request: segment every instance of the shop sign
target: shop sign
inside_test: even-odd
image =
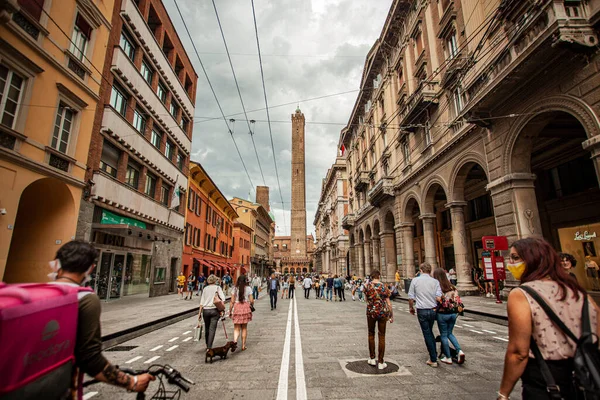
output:
[[[587,241],[596,238],[597,236],[596,232],[591,233],[587,231],[584,231],[582,235],[578,230],[575,234],[574,240],[577,241]]]
[[[116,225],[114,224],[134,226],[142,229],[146,229],[146,224],[143,222],[135,219],[122,216],[118,215],[106,210],[102,210],[101,224],[105,224]]]

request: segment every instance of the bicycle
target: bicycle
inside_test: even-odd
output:
[[[168,365],[163,365],[155,364],[144,370],[134,370],[127,368],[119,368],[120,371],[133,375],[138,375],[148,373],[158,378],[159,386],[157,392],[149,399],[154,400],[176,400],[180,398],[182,390],[187,393],[190,389],[190,385],[195,385],[194,382],[186,378],[178,371]],[[166,378],[168,384],[178,386],[179,389],[167,391],[163,377]],[[101,382],[95,379],[94,379],[89,381],[84,382],[82,386],[85,387]],[[146,400],[146,394],[141,392],[137,394],[136,400]]]

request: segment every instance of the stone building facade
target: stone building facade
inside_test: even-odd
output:
[[[338,157],[336,161],[328,171],[326,177],[323,181],[319,203],[313,224],[315,225],[316,239],[315,250],[313,259],[316,272],[321,273],[328,273],[346,276],[350,274],[348,258],[349,254],[348,249],[349,242],[348,231],[343,228],[341,221],[348,212],[348,181],[346,171],[346,160],[342,157]]]
[[[285,274],[298,274],[310,272],[318,272],[316,266],[314,254],[315,250],[314,237],[311,233],[305,236],[305,245],[307,250],[306,260],[303,258],[293,257],[293,249],[291,236],[276,236],[273,243],[274,256],[274,260],[276,271]],[[307,258],[308,260],[308,265],[306,261]]]
[[[410,279],[422,261],[446,268],[457,268],[459,289],[466,292],[473,290],[470,271],[472,265],[481,263],[482,235],[503,235],[511,241],[528,236],[544,236],[559,250],[571,252],[579,262],[575,272],[581,282],[586,283],[584,255],[598,262],[596,231],[600,231],[600,188],[600,95],[600,57],[597,51],[600,1],[508,1],[492,0],[477,2],[453,1],[394,1],[380,36],[368,54],[361,82],[361,91],[346,127],[341,132],[340,145],[345,151],[349,180],[349,211],[342,223],[350,232],[351,271],[363,276],[374,268],[382,268],[384,280],[393,281],[395,269]]]
[[[87,189],[82,196],[77,236],[82,239],[92,241],[101,251],[100,260],[92,283],[101,298],[118,298],[127,294],[149,292],[150,296],[164,295],[176,291],[175,278],[183,268],[182,257],[185,207],[196,92],[197,75],[161,0],[115,0],[111,34],[107,42],[99,104],[96,108],[86,173]]]

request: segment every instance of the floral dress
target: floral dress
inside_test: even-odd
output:
[[[367,316],[374,319],[388,319],[390,315],[390,311],[386,300],[390,297],[391,291],[382,283],[371,283],[365,286],[365,293],[367,300]]]

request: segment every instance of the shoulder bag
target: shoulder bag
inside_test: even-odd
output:
[[[217,290],[213,299],[213,303],[217,310],[217,311],[221,312],[225,311],[225,305],[223,301],[220,297]]]

